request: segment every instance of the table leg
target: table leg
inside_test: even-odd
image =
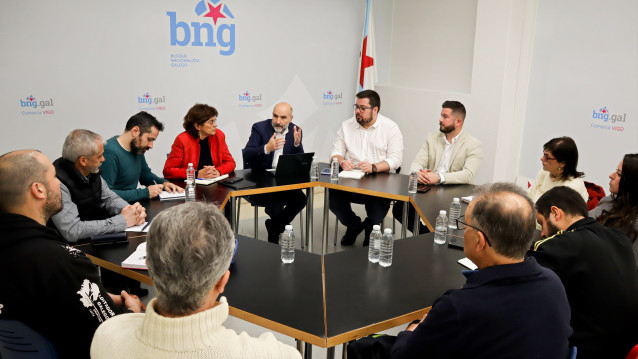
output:
[[[311,359],[312,357],[312,345],[308,343],[305,343],[304,355],[304,359]]]
[[[230,209],[231,213],[230,217],[231,223],[230,222],[231,226],[236,235],[238,232],[238,220],[236,219],[237,203],[237,199],[240,197],[231,197],[229,200],[228,205],[230,205]]]
[[[412,230],[413,236],[419,235],[420,234],[419,230],[420,226],[420,217],[417,211],[415,210],[413,226]]]
[[[329,189],[325,187],[324,196],[324,203],[323,220],[322,243],[322,254],[325,255],[327,251],[328,236],[329,202]]]
[[[347,359],[347,347],[348,343],[343,343],[342,346],[342,359]]]
[[[304,342],[298,339],[295,339],[296,345],[297,350],[299,351],[303,359],[304,350],[303,352],[304,346]]]
[[[403,202],[403,203],[402,224],[403,222],[401,233],[401,238],[406,238],[407,233],[408,221],[407,219],[408,215],[408,207],[409,203],[410,202],[407,201]]]
[[[309,187],[307,190],[307,194],[306,217],[306,244],[309,252],[312,252],[313,242],[313,211],[314,191],[314,187]]]
[[[334,359],[335,355],[335,347],[330,347],[328,348],[327,349],[326,358],[329,359]]]

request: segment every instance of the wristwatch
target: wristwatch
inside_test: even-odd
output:
[[[376,164],[372,164],[372,172],[375,173],[377,172],[377,169]]]

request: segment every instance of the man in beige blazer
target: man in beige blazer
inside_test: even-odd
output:
[[[482,150],[482,143],[463,130],[463,126],[466,114],[466,110],[463,104],[457,101],[445,101],[442,105],[441,116],[439,120],[440,132],[429,133],[425,142],[410,167],[410,171],[417,171],[418,182],[425,185],[446,184],[457,184],[472,183],[474,177],[478,171],[483,157]],[[402,216],[402,206],[394,206],[393,213],[394,217],[401,222]],[[413,229],[414,208],[410,207],[408,218],[408,229]],[[419,233],[428,233],[427,227],[421,224]]]

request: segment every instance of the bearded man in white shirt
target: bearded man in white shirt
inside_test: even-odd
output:
[[[331,155],[331,161],[336,158],[343,170],[352,170],[357,168],[367,174],[374,174],[380,172],[394,172],[401,166],[403,150],[403,137],[397,124],[379,113],[380,107],[380,97],[374,90],[363,90],[356,95],[356,102],[354,106],[355,116],[343,122],[335,138]],[[390,205],[390,200],[354,193],[331,190],[329,208],[347,228],[346,234],[342,237],[341,245],[353,245],[359,235],[365,228],[365,237],[363,245],[368,245],[370,233],[374,224],[380,224],[387,213]],[[363,222],[352,210],[351,206],[353,202],[365,205],[367,216]]]
[[[464,131],[463,127],[466,115],[466,110],[463,104],[457,101],[445,101],[442,105],[441,116],[439,120],[440,132],[429,133],[423,146],[410,166],[410,171],[417,171],[418,182],[426,185],[449,184],[471,184],[480,167],[483,156],[481,142]],[[408,229],[413,230],[414,209],[410,206],[408,217]],[[402,206],[396,206],[393,210],[394,217],[401,223],[402,217]],[[427,227],[420,223],[419,233],[428,233]]]

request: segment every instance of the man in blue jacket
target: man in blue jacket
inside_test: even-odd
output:
[[[535,212],[532,204],[525,192],[513,184],[498,183],[482,187],[468,207],[465,216],[459,219],[460,228],[464,228],[464,253],[479,269],[474,271],[463,271],[468,280],[461,289],[449,290],[434,302],[430,311],[418,325],[413,324],[399,334],[392,350],[391,358],[473,358],[477,359],[522,358],[566,358],[569,350],[568,338],[572,333],[570,326],[570,310],[565,289],[557,275],[549,269],[540,266],[534,258],[524,258],[535,230]]]
[[[292,123],[292,107],[287,103],[283,102],[274,106],[272,118],[255,123],[252,127],[249,139],[245,147],[242,151],[244,165],[244,169],[267,169],[276,168],[279,156],[283,154],[290,154],[303,153],[301,129]],[[306,197],[300,189],[288,191],[251,196],[252,200],[258,205],[265,207],[265,211],[270,217],[265,223],[268,233],[268,242],[278,243],[279,234],[283,232],[285,225],[290,224],[295,217],[306,206]]]

